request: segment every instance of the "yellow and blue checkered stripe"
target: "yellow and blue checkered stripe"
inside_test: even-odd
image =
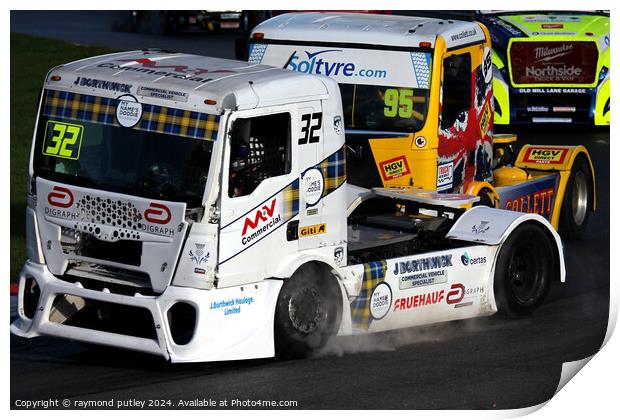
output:
[[[357,297],[350,305],[351,309],[352,323],[355,328],[359,329],[368,330],[369,327],[373,320],[370,314],[370,301],[374,288],[385,279],[387,267],[387,262],[384,260],[380,261],[375,261],[364,264],[364,272],[361,291]]]
[[[205,140],[215,140],[219,127],[220,116],[179,109],[148,104],[142,104],[143,110],[141,120],[133,129]],[[50,118],[61,118],[117,126],[121,127],[116,120],[115,116],[118,99],[101,97],[70,92],[51,90],[46,90],[44,94],[43,107],[43,115]]]
[[[283,190],[283,202],[284,208],[283,213],[283,219],[287,221],[296,216],[299,212],[299,179],[297,179],[290,184]]]
[[[324,180],[324,187],[322,197],[323,198],[343,185],[346,180],[346,145],[343,145],[341,148],[314,167],[322,172]]]

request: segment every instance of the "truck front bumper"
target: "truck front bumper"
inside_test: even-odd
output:
[[[268,279],[260,282],[222,289],[202,290],[191,288],[169,286],[161,295],[147,296],[136,293],[132,295],[113,293],[107,289],[95,290],[86,288],[78,282],[71,283],[57,278],[44,265],[27,261],[20,275],[18,294],[18,317],[11,326],[11,332],[16,335],[29,338],[45,335],[65,338],[78,341],[121,348],[158,355],[175,362],[192,362],[248,359],[274,356],[273,324],[276,302],[283,281]],[[78,326],[65,324],[58,315],[59,296],[66,308],[67,296],[70,302],[90,302],[110,304],[115,307],[124,307],[150,314],[152,319],[151,334],[131,334],[106,331],[82,325]],[[191,338],[183,344],[176,343],[172,333],[169,312],[178,303],[191,305],[195,311],[195,322]],[[34,309],[24,308],[26,278],[36,281],[39,292],[38,300]]]

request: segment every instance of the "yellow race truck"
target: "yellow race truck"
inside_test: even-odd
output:
[[[490,33],[484,25],[474,21],[349,13],[312,13],[282,14],[258,25],[251,34],[248,50],[248,62],[266,64],[304,73],[329,76],[339,82],[344,110],[343,123],[347,138],[349,165],[365,167],[369,170],[356,178],[350,177],[348,182],[366,187],[398,188],[400,193],[427,191],[429,195],[440,193],[456,193],[479,197],[477,204],[542,215],[568,239],[580,237],[595,206],[595,184],[593,164],[586,147],[580,146],[549,146],[525,145],[516,153],[513,148],[515,135],[494,135],[493,65]]]

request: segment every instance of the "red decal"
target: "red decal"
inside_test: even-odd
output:
[[[396,157],[379,163],[383,179],[386,181],[404,176],[405,175],[410,174],[410,169],[405,155],[402,156]]]
[[[144,216],[147,221],[151,223],[160,224],[167,224],[171,219],[171,213],[169,209],[165,205],[156,203],[151,203],[150,207],[145,211]]]
[[[537,147],[530,147],[526,150],[523,162],[529,163],[548,164],[561,164],[563,163],[568,152],[568,149],[561,148],[545,147]]]
[[[444,300],[444,290],[439,291],[431,292],[423,294],[411,296],[405,298],[395,299],[393,311],[404,310],[410,309],[422,306],[431,305],[439,303]]]
[[[559,23],[556,23],[552,24],[543,24],[541,25],[542,29],[561,29],[564,27],[563,24]]]
[[[263,204],[262,208],[257,210],[253,221],[249,217],[245,219],[242,235],[245,235],[249,227],[252,230],[256,228],[260,221],[265,222],[269,219],[266,216],[272,217],[274,213],[276,199],[274,198],[269,206]]]
[[[235,73],[231,70],[210,70],[201,68],[189,69],[188,66],[184,65],[168,64],[170,65],[158,65],[157,62],[148,58],[141,59],[119,60],[125,62],[135,62],[141,64],[143,67],[155,69],[173,69],[174,72],[181,73],[191,73],[195,75],[200,75],[206,73]]]
[[[55,186],[53,189],[53,192],[48,193],[48,203],[53,206],[64,208],[72,206],[74,199],[72,192],[67,188]]]
[[[457,283],[452,285],[450,290],[447,295],[446,299],[446,303],[449,304],[455,304],[460,302],[463,300],[465,293],[465,286],[459,283]]]

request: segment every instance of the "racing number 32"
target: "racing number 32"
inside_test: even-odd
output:
[[[322,120],[322,111],[317,113],[307,114],[303,114],[301,119],[302,123],[301,134],[302,132],[302,137],[299,138],[298,144],[301,145],[311,143],[318,143],[320,140],[320,134],[316,133],[316,130],[321,130]]]
[[[45,139],[43,147],[43,154],[46,155],[76,160],[79,158],[83,129],[82,125],[53,121],[48,121],[46,128]]]

